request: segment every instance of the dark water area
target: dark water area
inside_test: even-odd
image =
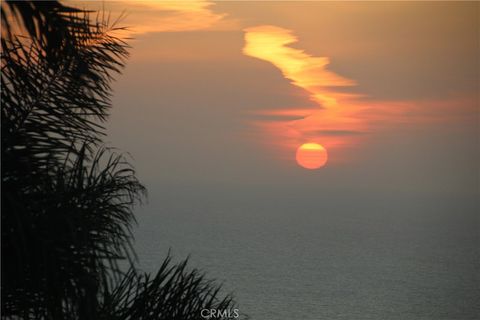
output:
[[[449,320],[478,319],[480,312],[479,226],[478,221],[479,204],[476,196],[379,196],[358,195],[342,199],[332,195],[294,195],[285,191],[272,190],[261,192],[205,189],[192,196],[187,186],[175,186],[170,189],[151,191],[149,204],[139,210],[139,227],[136,233],[136,247],[142,268],[147,271],[154,271],[170,249],[177,260],[190,255],[191,266],[197,267],[224,284],[224,289],[235,294],[240,306],[240,310],[255,319],[414,319]]]

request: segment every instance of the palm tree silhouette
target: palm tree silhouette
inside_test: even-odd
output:
[[[175,266],[168,255],[156,275],[141,274],[135,267],[135,253],[132,248],[132,229],[135,223],[132,208],[144,198],[146,190],[137,179],[133,168],[124,156],[103,145],[104,126],[110,106],[111,84],[114,75],[120,73],[128,56],[128,44],[111,34],[118,28],[103,17],[92,22],[88,12],[63,5],[57,1],[40,2],[30,1],[2,1],[1,103],[2,157],[2,319],[200,319],[200,310],[233,308],[234,303],[230,295],[220,297],[218,286],[206,280],[203,274],[187,268],[187,260]],[[128,262],[128,271],[123,271],[117,263],[124,260]]]

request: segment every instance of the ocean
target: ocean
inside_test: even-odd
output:
[[[233,293],[239,305],[240,311],[253,319],[268,320],[288,319],[369,320],[402,319],[455,320],[480,319],[480,291],[478,201],[475,196],[416,196],[359,194],[342,199],[331,194],[304,195],[291,191],[269,189],[243,190],[200,188],[178,185],[156,189],[150,188],[150,202],[137,210],[139,225],[136,231],[136,249],[139,256],[139,265],[145,271],[154,272],[169,251],[177,261],[190,256],[190,267],[198,268],[223,285],[224,292]]]

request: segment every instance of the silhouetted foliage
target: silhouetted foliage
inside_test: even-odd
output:
[[[23,22],[31,36],[17,36],[10,31],[2,40],[1,74],[2,94],[2,315],[20,315],[25,318],[89,318],[96,313],[97,294],[116,272],[111,272],[119,258],[131,256],[130,231],[134,219],[131,209],[144,189],[134,176],[134,172],[121,156],[108,156],[105,165],[100,164],[106,150],[95,151],[102,133],[101,123],[106,119],[109,106],[111,72],[119,72],[127,55],[126,44],[108,34],[108,25],[101,23],[91,24],[85,14],[74,10],[65,11],[63,6],[55,2],[5,2],[1,6],[8,6]],[[10,26],[9,20],[2,9],[2,25]],[[58,42],[51,41],[58,36]]]
[[[72,7],[66,6],[58,1],[2,1],[1,11],[2,25],[2,38],[11,40],[17,36],[19,32],[25,33],[26,36],[38,43],[41,48],[48,54],[46,56],[51,66],[58,65],[56,59],[66,52],[70,54],[75,54],[78,37],[74,34],[77,32],[88,32],[88,27],[85,26],[86,20],[84,15],[86,12]]]
[[[139,274],[135,269],[131,269],[113,290],[105,293],[103,303],[104,311],[108,319],[129,320],[159,320],[182,319],[187,320],[200,319],[202,309],[211,309],[224,310],[234,308],[234,303],[231,296],[219,297],[220,288],[213,283],[205,280],[204,275],[195,270],[187,271],[187,260],[172,266],[170,256],[167,256],[156,275],[152,277],[147,274]]]
[[[120,72],[127,57],[127,44],[110,33],[118,28],[101,19],[92,23],[87,12],[64,6],[58,2],[4,1],[2,7],[1,102],[2,124],[2,319],[198,319],[201,308],[225,308],[234,305],[230,297],[218,298],[218,287],[207,281],[196,270],[186,271],[186,262],[172,267],[168,256],[155,277],[138,273],[134,265],[135,255],[132,249],[133,206],[143,198],[145,190],[135,176],[135,172],[124,156],[102,146],[103,124],[109,114],[112,75]],[[131,269],[124,274],[117,265],[120,260],[128,260]],[[22,36],[15,33],[15,23],[26,30]]]

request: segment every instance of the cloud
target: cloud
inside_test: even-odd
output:
[[[356,82],[327,69],[330,61],[328,57],[317,57],[309,54],[300,49],[288,47],[299,40],[291,30],[269,25],[263,25],[245,29],[245,44],[242,52],[248,56],[270,62],[280,70],[285,78],[290,80],[292,84],[305,90],[309,96],[310,100],[316,103],[317,107],[307,113],[299,114],[296,109],[271,111],[263,113],[264,118],[257,118],[257,124],[274,139],[278,139],[289,148],[295,148],[306,142],[316,142],[327,148],[336,148],[340,146],[351,145],[367,129],[367,121],[358,115],[363,108],[359,102],[360,95],[346,92],[342,89],[356,85]]]
[[[204,0],[188,0],[186,1],[141,1],[97,2],[90,2],[86,3],[88,9],[96,11],[104,11],[111,12],[113,17],[118,16],[122,17],[121,25],[129,28],[120,32],[121,37],[127,37],[136,36],[147,33],[164,32],[184,32],[210,30],[238,30],[238,21],[231,19],[227,19],[227,14],[223,13],[218,13],[213,10],[214,4],[212,1]]]
[[[148,23],[138,23],[139,27],[137,32],[141,33],[150,32],[177,32],[203,30],[210,29],[225,21],[226,14],[222,14],[216,13],[211,10],[213,3],[209,1],[198,0],[196,1],[153,1],[145,3],[146,10],[149,14],[144,16],[152,20]]]
[[[351,130],[316,130],[312,131],[307,131],[307,133],[315,135],[332,136],[344,136],[359,135],[366,134],[367,132]]]
[[[249,116],[254,119],[260,121],[274,121],[274,122],[278,121],[283,122],[287,121],[289,122],[304,119],[313,113],[311,109],[291,109],[293,108],[285,110],[262,110],[249,113]]]
[[[338,104],[337,96],[332,92],[332,88],[351,86],[355,85],[355,81],[343,77],[331,71],[327,70],[327,66],[330,62],[328,57],[317,57],[309,55],[302,50],[287,46],[298,41],[290,30],[270,25],[264,25],[245,29],[245,45],[243,49],[244,54],[253,57],[270,62],[281,70],[285,78],[289,79],[294,84],[308,91],[312,100],[325,107],[334,107]]]

